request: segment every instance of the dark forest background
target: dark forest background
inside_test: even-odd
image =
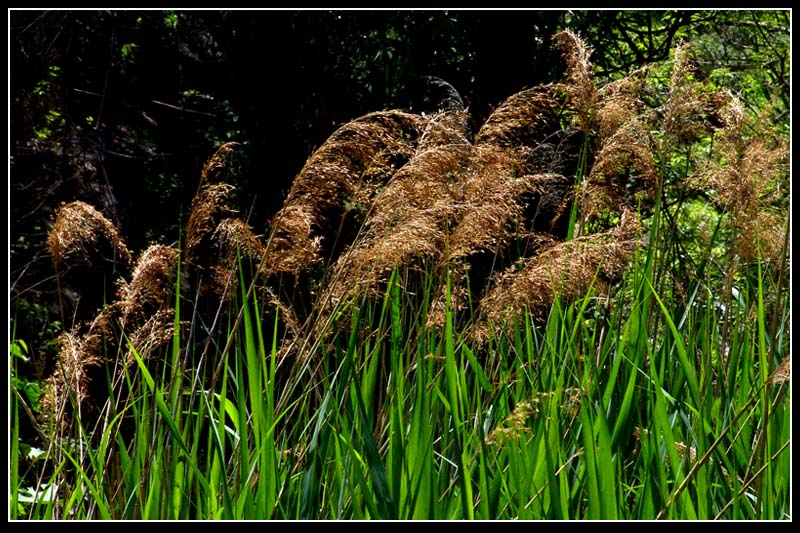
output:
[[[203,165],[222,142],[237,141],[244,146],[231,180],[239,190],[239,208],[257,232],[267,232],[266,221],[281,205],[293,179],[309,155],[341,124],[371,111],[394,108],[430,113],[447,104],[454,88],[478,125],[507,97],[523,88],[558,80],[564,71],[560,53],[552,47],[551,36],[566,28],[578,33],[592,50],[598,79],[622,76],[632,68],[665,59],[681,38],[692,41],[698,77],[711,72],[756,107],[771,99],[789,116],[789,11],[100,11],[11,11],[10,15],[9,174],[10,261],[10,310],[17,337],[32,340],[40,362],[54,348],[49,344],[66,325],[60,323],[52,263],[46,252],[46,237],[56,209],[62,202],[80,199],[94,206],[117,225],[134,251],[152,242],[178,242]]]

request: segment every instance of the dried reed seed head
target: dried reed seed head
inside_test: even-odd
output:
[[[285,272],[296,274],[314,264],[320,262],[321,239],[313,234],[312,229],[314,218],[311,206],[304,204],[287,204],[273,218],[270,225],[272,229],[271,236],[266,249],[267,259],[263,262],[264,274],[268,276]]]
[[[392,270],[404,266],[411,266],[426,259],[439,260],[445,237],[443,219],[451,213],[446,209],[430,208],[425,210],[413,209],[406,213],[407,218],[391,230],[376,236],[356,242],[351,249],[338,260],[335,266],[333,279],[338,280],[331,288],[331,298],[336,301],[348,300],[374,288],[379,284],[385,281]]]
[[[114,329],[113,322],[116,315],[116,311],[115,302],[103,308],[94,318],[89,325],[86,337],[104,337],[109,338],[115,334]],[[101,351],[96,351],[95,354],[101,356],[105,352]]]
[[[473,206],[468,210],[455,228],[451,236],[449,254],[450,259],[471,255],[478,252],[487,251],[498,253],[504,248],[508,240],[514,233],[516,224],[520,223],[521,213],[520,206],[510,200],[503,190],[492,194],[487,195],[485,203]]]
[[[465,182],[475,170],[475,160],[470,146],[454,144],[420,151],[398,172],[390,183],[377,196],[369,216],[365,222],[365,231],[360,239],[352,246],[355,253],[347,255],[340,269],[354,273],[369,273],[382,275],[388,270],[426,258],[440,258],[446,230],[456,223],[465,207]],[[358,280],[350,276],[350,281],[354,283]]]
[[[450,258],[466,256],[481,251],[501,252],[514,234],[523,231],[530,221],[524,220],[524,212],[537,193],[543,193],[540,177],[527,175],[513,178],[512,168],[507,168],[505,174],[495,167],[494,172],[479,172],[484,179],[473,179],[467,185],[467,202],[463,214],[450,237]]]
[[[58,210],[54,224],[48,235],[48,250],[53,259],[55,265],[59,265],[68,258],[72,258],[79,263],[84,263],[90,266],[106,261],[122,264],[126,270],[130,267],[131,256],[116,227],[92,206],[80,201],[75,201],[61,206]]]
[[[237,294],[239,280],[238,271],[238,267],[230,265],[217,265],[210,266],[207,273],[206,282],[202,288],[204,295],[210,294],[214,296],[217,305],[224,304],[226,305],[234,301]]]
[[[391,180],[395,173],[413,157],[415,150],[411,144],[406,142],[395,142],[373,156],[369,164],[362,173],[360,181],[353,184],[352,192],[349,198],[345,198],[344,206],[345,210],[351,209],[368,210],[372,200],[379,191]]]
[[[769,381],[772,385],[790,381],[791,379],[791,355],[787,355],[775,369],[770,376]]]
[[[168,346],[174,335],[174,310],[170,308],[162,308],[153,313],[138,327],[129,335],[130,344],[126,350],[125,363],[129,366],[136,366],[136,360],[133,352],[130,347],[132,345],[136,352],[143,361],[149,360],[161,350]],[[188,324],[182,322],[181,327],[186,327]]]
[[[429,196],[428,190],[416,197],[418,203],[424,203],[425,207],[401,204],[415,195],[406,193],[400,181],[392,181],[375,202],[380,206],[371,211],[372,217],[367,219],[364,230],[348,251],[339,258],[334,267],[333,280],[323,299],[336,305],[353,300],[366,293],[375,296],[381,296],[378,286],[386,281],[390,272],[396,268],[421,268],[426,262],[437,263],[442,262],[447,234],[459,218],[464,206],[458,204],[447,194],[448,188],[439,187],[439,196]],[[427,151],[420,155],[428,163],[433,163],[427,156],[442,156],[441,152]],[[398,200],[400,204],[390,207],[381,204],[388,199]],[[416,164],[409,163],[414,169],[431,168],[426,165],[419,165],[419,159]],[[417,174],[422,181],[430,174]],[[420,189],[412,187],[412,193],[419,193]]]
[[[492,431],[487,439],[487,444],[502,444],[508,440],[515,440],[521,436],[530,433],[528,422],[541,416],[544,409],[547,414],[547,403],[558,400],[558,408],[563,411],[572,419],[577,417],[582,399],[586,393],[581,388],[570,387],[550,392],[539,392],[531,398],[517,404],[509,415]]]
[[[593,130],[595,108],[597,103],[598,94],[593,82],[593,67],[590,60],[591,52],[580,37],[568,29],[557,34],[553,38],[556,46],[561,50],[567,65],[566,80],[563,86],[566,90],[572,106],[577,112],[578,127],[583,131]]]
[[[65,403],[76,400],[76,406],[83,406],[90,402],[95,404],[103,398],[92,397],[91,381],[92,375],[97,376],[98,368],[109,362],[115,351],[117,337],[113,323],[117,310],[113,303],[103,309],[86,328],[79,326],[68,332],[64,332],[57,340],[59,350],[55,371],[48,381],[48,391],[44,394],[51,396],[45,403],[49,403],[49,410],[59,404],[55,400],[60,398],[59,416],[68,417]],[[65,417],[62,421],[66,428],[68,421]],[[102,384],[101,391],[94,390],[95,394],[102,393]],[[78,332],[85,329],[83,333]]]
[[[66,407],[73,398],[78,406],[83,405],[89,398],[89,379],[87,370],[91,366],[97,366],[103,363],[102,358],[97,355],[96,344],[96,335],[80,336],[72,332],[64,332],[58,337],[57,342],[59,348],[56,367],[52,376],[47,380],[42,401],[42,412],[46,412],[48,417],[54,417],[56,423],[65,427],[67,412]]]
[[[463,200],[465,177],[474,171],[475,161],[471,147],[466,145],[448,145],[420,151],[402,168],[397,172],[389,184],[376,196],[371,217],[365,222],[368,228],[390,228],[409,218],[412,209],[425,209],[450,205]]]
[[[629,198],[629,203],[636,206],[637,200],[652,198],[658,185],[658,176],[650,137],[643,125],[635,117],[620,126],[608,137],[603,140],[589,175],[591,181],[597,184],[618,187],[618,198]]]
[[[336,301],[352,297],[359,291],[368,290],[376,286],[392,269],[429,260],[439,262],[484,251],[497,251],[505,245],[522,219],[522,211],[527,201],[526,194],[544,196],[552,176],[516,176],[520,159],[518,151],[487,145],[472,147],[468,145],[449,145],[421,151],[402,169],[376,199],[375,206],[365,224],[367,229],[346,255],[337,263],[334,278],[342,281],[333,292]]]
[[[510,415],[505,419],[487,436],[486,443],[490,445],[501,445],[510,440],[517,440],[523,436],[530,435],[532,430],[528,426],[528,421],[539,414],[538,406],[534,405],[531,401],[522,401],[516,405]]]
[[[441,78],[434,76],[423,76],[414,83],[415,87],[414,96],[415,108],[419,108],[424,116],[426,112],[435,110],[442,112],[464,111],[465,105],[462,97],[453,85]]]
[[[458,170],[463,170],[470,155],[468,147],[451,146],[419,152],[377,197],[364,226],[364,230],[346,253],[339,258],[334,267],[333,282],[326,294],[325,300],[335,304],[351,300],[364,293],[372,294],[393,269],[403,267],[416,268],[428,260],[437,263],[442,260],[446,237],[461,215],[464,208],[463,202],[455,201],[453,185],[458,179]],[[463,191],[458,191],[457,195],[463,198]]]
[[[235,211],[230,205],[230,198],[235,190],[234,186],[223,183],[205,185],[193,199],[191,211],[186,229],[186,254],[187,260],[193,263],[200,263],[204,260],[203,256],[205,252],[202,245],[207,245],[210,237],[214,232],[218,224],[224,219],[230,217]]]
[[[694,185],[714,192],[713,201],[720,208],[730,213],[732,225],[736,228],[736,245],[740,256],[749,261],[759,256],[769,259],[776,259],[783,248],[785,217],[784,213],[787,197],[789,172],[788,159],[789,150],[785,142],[774,139],[765,131],[759,118],[751,124],[740,100],[728,94],[725,105],[720,112],[723,127],[719,130],[715,144],[720,159],[693,177],[692,181]]]
[[[541,144],[534,148],[528,157],[531,173],[558,174],[569,176],[575,176],[580,170],[581,157],[580,157],[584,134],[578,130],[562,130],[553,140]]]
[[[413,146],[427,122],[423,117],[399,111],[385,111],[366,115],[339,128],[309,159],[294,181],[283,208],[273,218],[271,226],[275,235],[269,245],[269,253],[276,255],[276,259],[268,268],[272,273],[287,272],[297,273],[321,261],[320,253],[322,241],[335,225],[338,218],[355,201],[372,200],[377,189],[388,181],[396,169],[403,165],[411,155]]]
[[[578,202],[580,217],[584,222],[597,219],[609,212],[615,212],[624,202],[624,197],[621,193],[620,188],[611,186],[604,183],[599,183],[586,179],[581,183],[578,194]]]
[[[308,205],[315,214],[323,215],[329,208],[339,206],[342,199],[352,194],[357,184],[357,177],[363,169],[355,172],[339,151],[336,158],[332,157],[312,156],[294,182],[284,205]],[[368,163],[364,163],[365,168]]]
[[[475,150],[479,157],[476,171],[468,175],[465,187],[466,195],[462,218],[451,234],[450,251],[451,257],[459,257],[482,251],[492,251],[498,253],[504,248],[514,234],[524,233],[527,227],[541,227],[552,230],[554,223],[566,208],[572,195],[572,180],[556,174],[520,174],[525,168],[525,153],[521,157],[518,149],[510,150],[489,149],[485,146],[479,146]]]
[[[65,392],[65,388],[62,384],[62,378],[57,368],[44,382],[42,390],[42,394],[39,400],[39,410],[37,414],[38,419],[47,427],[52,428],[55,435],[63,435],[68,431],[69,425],[68,416],[66,410],[70,396]]]
[[[229,182],[233,168],[232,160],[240,143],[233,142],[229,142],[220,146],[215,153],[204,166],[201,172],[201,176],[198,188],[198,194],[204,186],[220,183],[225,183]]]
[[[645,106],[640,96],[646,92],[644,74],[647,69],[637,69],[624,78],[609,83],[601,88],[598,92],[598,101],[596,109],[596,117],[598,143],[601,144],[627,123],[633,120],[643,121]]]
[[[306,199],[311,205],[315,205],[314,196],[326,196],[326,192],[335,195],[338,191],[351,192],[357,182],[362,181],[362,173],[371,166],[373,158],[387,148],[401,143],[414,144],[426,123],[425,119],[416,115],[395,111],[384,111],[366,115],[342,126],[331,135],[310,157],[296,178],[287,198],[287,202],[295,202],[301,197],[313,195]],[[326,201],[337,203],[338,199],[326,197]]]
[[[373,278],[416,258],[428,257],[440,251],[445,228],[456,215],[457,196],[463,199],[463,175],[469,172],[473,163],[470,146],[465,145],[450,145],[420,151],[398,172],[389,184],[376,196],[360,237],[352,246],[350,253],[344,255],[337,263],[337,271],[341,272],[344,284],[354,287],[363,282],[365,277]],[[370,286],[376,279],[366,282]]]
[[[177,250],[171,247],[163,245],[152,245],[143,251],[138,260],[129,283],[122,281],[119,285],[119,301],[121,305],[124,326],[130,326],[134,320],[142,320],[157,310],[168,307],[172,305],[171,299],[174,295],[179,255]]]
[[[399,140],[405,140],[409,142],[415,142],[426,126],[429,119],[420,115],[399,110],[386,110],[369,113],[358,118],[343,126],[332,135],[333,138],[340,132],[347,131],[347,126],[362,125],[369,127],[364,131],[379,135],[382,133],[388,134],[391,138]]]
[[[86,350],[86,338],[67,332],[61,334],[57,340],[59,346],[58,365],[62,379],[62,383],[81,403],[87,396],[88,380],[86,374],[86,366],[97,365],[103,362],[90,350]]]
[[[300,322],[293,308],[282,301],[278,295],[268,286],[257,286],[256,289],[259,295],[261,301],[265,303],[267,308],[271,308],[274,312],[278,313],[279,318],[289,338],[295,338],[299,337],[301,329]]]
[[[265,250],[264,246],[243,219],[224,219],[217,227],[211,238],[219,255],[214,259],[218,262],[210,268],[210,275],[208,289],[222,299],[224,303],[231,303],[236,294],[236,288],[238,287],[240,260],[245,264],[249,263],[252,267],[260,266]]]
[[[372,246],[370,250],[373,265],[376,270],[384,272],[408,263],[414,259],[424,257],[435,257],[439,255],[445,235],[444,231],[448,218],[454,214],[454,210],[446,206],[436,206],[426,209],[415,209],[409,212],[407,218],[404,223],[399,225]]]
[[[541,85],[515,94],[508,98],[491,114],[475,136],[475,144],[489,144],[502,147],[527,146],[535,146],[561,129],[560,115],[563,104],[563,96],[556,85]]]
[[[297,245],[306,241],[311,233],[314,220],[314,215],[309,204],[287,204],[275,214],[271,222],[272,233],[270,245],[270,249],[283,250]]]
[[[420,138],[418,146],[418,150],[425,150],[436,147],[451,144],[470,144],[468,139],[469,127],[469,114],[465,111],[452,111],[440,113],[431,117]]]
[[[780,189],[787,190],[786,181],[788,174],[788,166],[786,162],[787,151],[784,145],[770,146],[765,138],[754,138],[742,147],[720,147],[727,152],[722,154],[723,160],[718,164],[712,165],[701,175],[699,181],[717,192],[715,200],[717,205],[732,212],[747,212],[752,215],[758,212],[759,208],[777,201],[781,203]]]
[[[574,194],[574,179],[560,174],[550,173],[532,175],[530,189],[534,194],[535,208],[528,215],[527,225],[535,230],[553,232],[557,223],[567,212],[573,200]]]
[[[533,258],[523,260],[520,265],[514,265],[501,274],[494,285],[479,303],[483,314],[490,323],[500,326],[527,310],[538,320],[544,319],[556,295],[567,301],[572,301],[585,295],[591,285],[599,292],[603,292],[606,281],[616,279],[622,274],[639,242],[638,235],[641,230],[641,224],[637,215],[629,211],[624,211],[619,226],[610,231],[576,239],[551,246]]]
[[[745,127],[748,121],[747,112],[743,101],[732,93],[726,90],[718,93],[717,97],[721,126],[719,133],[722,141],[729,146],[738,146],[746,140]]]
[[[462,185],[464,202],[480,201],[487,188],[502,187],[503,183],[515,177],[525,174],[527,169],[527,160],[526,156],[529,150],[525,147],[508,148],[489,145],[476,145],[464,154],[468,157],[463,172],[458,177]]]
[[[226,264],[236,264],[237,252],[241,255],[254,260],[259,261],[264,251],[264,246],[246,222],[239,218],[229,218],[222,221],[217,227],[212,235],[212,239],[219,245],[221,259]]]
[[[734,222],[739,230],[735,243],[738,254],[746,261],[753,261],[759,258],[768,262],[778,262],[781,258],[781,254],[784,250],[784,240],[787,223],[786,212],[778,213],[761,207],[753,216],[734,216]]]
[[[533,146],[522,146],[511,148],[510,155],[513,161],[514,175],[535,174],[556,174],[573,175],[577,172],[583,133],[578,130],[563,129],[558,131],[543,141]],[[484,149],[487,145],[482,145],[478,148]]]
[[[719,107],[724,104],[725,99],[722,93],[709,89],[702,83],[695,80],[696,69],[692,65],[689,50],[689,43],[681,42],[676,46],[673,59],[668,98],[664,108],[664,116],[661,129],[666,137],[674,139],[679,142],[690,143],[694,142],[703,136],[712,133],[719,114]]]

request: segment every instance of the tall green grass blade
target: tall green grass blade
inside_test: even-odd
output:
[[[685,344],[673,320],[669,311],[649,280],[645,279],[652,294],[658,304],[667,323],[674,342],[673,346],[676,350],[679,362],[683,370],[685,378],[687,379],[693,405],[702,405],[697,378],[694,367],[689,360]]]
[[[204,490],[210,490],[207,481],[200,470],[194,458],[184,440],[182,434],[175,421],[164,399],[162,388],[156,388],[154,380],[138,352],[126,335],[126,341],[131,352],[138,366],[141,375],[144,379],[148,389],[155,401],[156,408],[167,427],[168,428],[173,440],[184,453],[196,475]]]
[[[9,488],[10,496],[9,509],[9,516],[11,520],[16,520],[20,511],[18,507],[18,499],[20,486],[19,479],[19,458],[20,454],[19,445],[19,407],[17,403],[17,395],[15,389],[12,384],[10,403],[9,406],[11,417],[10,453],[9,462]],[[12,375],[16,375],[16,362],[12,356]]]
[[[403,335],[400,313],[400,286],[397,279],[398,277],[397,270],[394,270],[389,281],[391,325],[390,348],[390,360],[392,383],[392,392],[390,432],[390,443],[388,457],[391,492],[394,496],[401,510],[405,499],[405,479],[403,465],[405,454],[404,440],[405,436],[404,420],[405,410],[405,381],[404,356],[402,347]]]
[[[173,384],[170,396],[170,402],[177,417],[176,403],[180,392],[183,374],[180,356],[181,350],[181,313],[180,315],[181,283],[182,277],[180,256],[178,256],[176,268],[175,295],[173,327],[171,358],[171,365]]]
[[[75,486],[85,485],[98,509],[99,517],[102,520],[110,520],[112,516],[106,504],[106,501],[97,485],[94,483],[81,464],[68,450],[62,448],[61,451],[66,459],[73,465],[81,483]],[[82,490],[76,490],[64,507],[64,512],[65,516],[70,516],[72,505],[80,500],[79,496],[83,496]]]
[[[768,387],[764,387],[761,391],[760,405],[762,429],[763,448],[761,452],[764,468],[764,475],[760,478],[761,486],[761,506],[765,513],[761,518],[768,520],[774,520],[774,489],[772,483],[773,477],[771,456],[772,444],[771,417],[771,400]],[[772,365],[770,358],[771,351],[767,350],[763,285],[760,246],[757,258],[757,305],[758,365],[761,383],[768,383]]]
[[[593,432],[593,425],[591,416],[589,412],[589,407],[583,404],[580,411],[581,433],[583,442],[584,454],[583,484],[585,485],[587,503],[586,518],[590,520],[601,520],[603,513],[601,508],[600,485],[598,475],[596,451]]]
[[[356,317],[346,355],[346,359],[352,382],[351,393],[355,396],[357,414],[361,431],[361,438],[369,469],[370,478],[373,484],[373,492],[377,500],[377,506],[380,518],[385,519],[396,519],[397,513],[385,470],[380,458],[375,440],[372,433],[372,426],[366,416],[366,411],[354,362],[357,342],[358,318]]]
[[[429,363],[420,357],[417,363],[416,394],[413,413],[410,424],[408,451],[407,460],[411,467],[410,492],[409,505],[412,510],[410,517],[415,520],[427,520],[433,518],[434,500],[434,466],[433,447],[434,433],[432,427],[432,401],[430,395],[425,392],[429,384]]]
[[[605,520],[618,520],[618,509],[617,494],[618,486],[616,471],[616,467],[611,448],[611,440],[604,412],[599,412],[595,419],[597,438],[596,466],[601,500],[601,517]]]
[[[460,481],[462,510],[468,520],[474,520],[474,513],[471,480],[466,465],[463,436],[463,419],[461,409],[464,391],[460,387],[460,373],[455,360],[455,345],[453,327],[453,318],[450,303],[450,280],[449,274],[446,283],[446,303],[444,340],[445,344],[445,377],[454,430],[455,459],[458,470],[458,476]]]

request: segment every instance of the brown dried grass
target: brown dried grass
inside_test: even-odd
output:
[[[118,285],[118,300],[116,304],[120,310],[122,326],[126,328],[142,321],[146,321],[155,313],[172,307],[175,293],[176,280],[179,252],[174,248],[163,245],[152,245],[143,251],[136,263],[130,282],[121,280]]]
[[[265,275],[269,277],[274,274],[283,273],[290,273],[295,275],[321,261],[321,245],[322,237],[313,233],[314,215],[310,205],[297,204],[295,205],[285,205],[272,220],[273,231],[267,248],[268,260],[264,263]]]
[[[237,144],[224,144],[204,166],[186,230],[186,260],[195,268],[209,273],[211,291],[218,297],[238,282],[239,256],[262,264],[257,290],[267,308],[280,315],[284,341],[327,335],[333,307],[367,296],[380,296],[392,270],[399,269],[404,284],[416,273],[450,270],[452,309],[463,310],[471,298],[479,303],[480,322],[474,334],[479,341],[520,313],[527,312],[541,322],[557,296],[571,302],[592,288],[600,293],[625,270],[638,243],[639,218],[627,209],[627,181],[638,180],[640,189],[651,193],[657,184],[653,154],[638,93],[644,89],[642,79],[633,75],[598,90],[593,86],[590,53],[577,35],[564,31],[556,37],[568,65],[565,83],[534,87],[511,96],[492,113],[470,144],[469,115],[463,111],[447,111],[427,118],[398,111],[372,113],[342,126],[313,153],[295,179],[283,207],[270,220],[271,235],[266,247],[245,221],[232,217],[231,199],[235,188],[225,182]],[[154,357],[175,335],[173,306],[178,250],[164,246],[151,246],[139,257],[130,282],[119,282],[119,299],[83,337],[75,333],[63,339],[61,371],[51,378],[52,404],[70,392],[82,402],[88,395],[88,369],[103,364],[101,341],[111,334],[111,318],[117,316],[141,358],[159,364]],[[572,204],[581,132],[561,126],[565,112],[574,113],[580,131],[597,130],[596,158],[581,191],[579,209],[584,220],[606,209],[618,213],[621,222],[611,230],[562,242],[556,228]],[[88,228],[71,223],[85,207],[69,206],[51,237],[51,253],[57,258],[91,249],[92,235],[100,235],[131,259],[112,224],[92,214]],[[299,279],[340,249],[344,250],[321,280],[310,322],[301,322],[291,290],[274,282],[285,275]],[[443,324],[447,286],[443,283],[430,310],[429,327]],[[503,270],[476,273],[470,269],[488,257]],[[516,431],[515,419],[530,415],[531,402],[508,420]],[[298,349],[294,342],[285,342],[278,350],[283,356]],[[345,224],[360,228],[339,243]],[[132,351],[126,348],[124,364],[133,365]],[[730,179],[710,172],[707,179]]]
[[[140,358],[144,361],[155,361],[159,363],[164,362],[163,358],[153,357],[166,349],[173,338],[174,332],[174,309],[163,308],[155,311],[146,317],[143,322],[130,332],[128,338],[131,344],[126,348],[125,363],[128,367],[136,366],[136,360],[130,345],[135,349]]]
[[[64,204],[58,209],[54,224],[48,235],[48,249],[57,271],[62,270],[58,266],[67,261],[73,264],[83,264],[91,266],[104,262],[119,263],[126,269],[130,267],[131,255],[115,226],[92,206],[80,201]]]
[[[619,125],[615,131],[602,140],[594,163],[589,174],[589,180],[594,185],[600,185],[606,188],[606,193],[617,206],[617,210],[626,203],[634,207],[642,199],[651,199],[657,187],[658,178],[651,139],[645,127],[637,118],[633,118]],[[584,216],[598,211],[589,201],[583,206]],[[641,194],[630,195],[629,190],[636,191]]]
[[[464,200],[464,175],[473,171],[474,158],[471,145],[451,144],[419,151],[408,163],[398,171],[386,187],[377,195],[359,236],[347,252],[335,263],[328,298],[335,303],[351,298],[365,290],[372,291],[395,268],[428,260],[434,263],[440,260],[448,229],[457,219]]]
[[[198,195],[203,188],[209,185],[220,183],[228,183],[227,175],[233,166],[232,160],[236,153],[239,144],[235,142],[228,142],[219,147],[219,148],[203,167],[198,185],[198,189],[196,195]]]
[[[597,106],[598,93],[593,82],[593,67],[590,60],[591,52],[579,36],[568,29],[555,35],[553,39],[557,48],[561,50],[567,65],[566,78],[562,86],[566,90],[571,107],[577,112],[576,116],[578,128],[583,131],[591,131],[595,125],[595,118],[594,114]]]
[[[640,222],[637,215],[629,211],[624,211],[619,226],[608,231],[555,244],[534,257],[525,259],[498,275],[493,286],[479,302],[483,321],[476,335],[479,339],[494,328],[503,328],[523,312],[529,312],[536,321],[543,321],[556,297],[571,302],[586,295],[590,287],[599,293],[604,293],[608,282],[618,279],[627,267],[634,251],[639,244]]]
[[[501,147],[529,146],[533,147],[546,140],[554,133],[561,129],[560,120],[565,104],[563,90],[557,85],[541,85],[517,93],[506,100],[492,112],[475,136],[475,145],[488,144]]]
[[[790,381],[791,379],[791,355],[787,355],[775,369],[770,376],[769,381],[772,384],[778,384]]]
[[[635,119],[647,123],[652,120],[641,97],[647,93],[648,89],[646,85],[648,69],[644,67],[633,71],[623,78],[611,82],[598,89],[597,94],[595,119],[597,136],[601,143],[608,139],[627,123]]]
[[[393,269],[419,269],[423,264],[449,268],[460,282],[468,267],[461,259],[487,253],[500,254],[517,234],[527,234],[527,226],[540,215],[549,217],[546,224],[551,230],[554,222],[568,208],[572,181],[560,176],[534,173],[543,166],[542,152],[519,143],[534,143],[537,138],[551,139],[560,132],[556,112],[552,106],[553,87],[545,86],[526,91],[511,98],[492,115],[477,137],[480,144],[470,145],[464,132],[468,118],[462,113],[445,113],[432,118],[422,136],[416,154],[376,196],[358,238],[347,253],[342,255],[334,266],[331,286],[326,294],[327,302],[336,305],[366,292],[376,296]],[[459,283],[454,283],[452,304],[457,307],[463,306],[468,296]],[[558,147],[547,155],[547,165],[559,158]],[[531,127],[540,127],[539,131],[531,131]],[[530,209],[534,203],[540,209]]]
[[[208,256],[211,238],[220,223],[235,213],[229,202],[236,187],[225,183],[215,183],[203,186],[193,200],[189,219],[186,228],[186,258],[190,263],[199,265],[205,262],[205,258]]]
[[[212,235],[212,239],[218,244],[220,251],[220,259],[223,264],[229,265],[233,265],[237,263],[237,255],[245,258],[249,258],[253,260],[259,260],[265,249],[264,245],[253,232],[250,226],[243,219],[237,218],[230,218],[222,221],[217,227]]]
[[[55,415],[57,420],[64,416],[65,408],[70,402],[70,398],[74,399],[77,405],[83,405],[89,397],[87,368],[91,366],[98,366],[103,362],[91,349],[87,349],[87,343],[90,339],[77,335],[73,332],[64,332],[58,337],[57,342],[59,348],[56,367],[53,375],[47,380],[45,393],[42,400],[43,411]]]
[[[517,177],[513,171],[513,161],[508,153],[502,154],[494,153],[493,158],[502,158],[482,167],[474,179],[468,180],[466,187],[466,199],[462,217],[450,236],[449,249],[449,260],[484,252],[501,254],[515,235],[525,234],[529,228],[539,225],[552,229],[554,223],[568,207],[571,196],[571,180],[562,176],[551,174],[524,175]],[[486,151],[482,150],[481,163],[486,161]]]
[[[470,115],[465,111],[452,111],[440,113],[431,117],[426,125],[424,130],[419,140],[417,151],[420,152],[432,148],[453,144],[466,145],[470,144],[469,137],[469,123]]]
[[[56,369],[47,381],[43,398],[43,417],[55,421],[61,434],[69,429],[71,417],[75,408],[88,410],[81,413],[83,424],[90,424],[99,408],[110,397],[102,378],[105,374],[104,366],[111,365],[112,380],[117,386],[123,381],[121,372],[124,366],[116,366],[114,357],[120,349],[125,354],[119,361],[120,365],[130,366],[136,364],[131,351],[126,345],[113,324],[118,324],[143,359],[147,360],[172,339],[174,320],[173,298],[176,279],[178,254],[177,250],[163,245],[152,245],[142,253],[136,263],[130,281],[118,280],[118,299],[101,310],[88,326],[79,327],[60,336]],[[92,380],[98,381],[92,388]]]
[[[661,128],[666,138],[682,143],[690,144],[713,132],[713,125],[717,118],[717,111],[724,102],[724,93],[709,90],[695,78],[696,69],[692,66],[688,42],[680,42],[676,47],[674,52],[671,77],[669,87],[669,95],[664,110],[664,117],[661,123]]]
[[[752,123],[748,118],[742,102],[729,93],[724,99],[728,103],[718,111],[723,126],[717,132],[716,148],[719,158],[691,179],[695,186],[716,191],[712,201],[721,209],[730,214],[733,226],[737,229],[735,243],[737,255],[749,262],[759,256],[768,260],[777,260],[782,250],[787,222],[785,206],[787,199],[789,169],[788,165],[789,149],[785,143],[768,134],[760,119]]]
[[[254,268],[258,266],[264,254],[265,246],[254,233],[249,225],[241,218],[229,218],[220,222],[211,237],[213,248],[218,255],[214,257],[208,257],[206,260],[211,272],[210,281],[211,290],[219,297],[225,296],[223,301],[230,302],[235,295],[235,288],[238,287],[240,262],[245,265],[249,262]]]
[[[119,300],[111,306],[111,311],[117,313],[122,330],[126,332],[128,342],[124,343],[124,364],[128,367],[137,365],[131,347],[135,349],[143,361],[150,361],[159,364],[163,362],[163,358],[154,358],[170,344],[174,333],[175,303],[179,253],[175,248],[162,245],[151,245],[140,256],[130,282],[119,284]],[[187,326],[181,322],[181,327]]]
[[[92,379],[97,377],[101,367],[107,362],[107,341],[113,342],[113,330],[109,314],[104,311],[100,313],[87,328],[85,333],[80,332],[78,326],[69,332],[63,332],[57,339],[58,352],[55,370],[45,382],[41,403],[41,415],[43,419],[54,424],[54,428],[61,434],[68,430],[75,407],[79,412],[85,409],[94,413],[103,398],[93,398]]]
[[[297,276],[302,271],[322,261],[322,253],[331,232],[338,228],[347,203],[355,200],[366,206],[374,195],[409,157],[426,121],[423,117],[399,111],[385,111],[366,115],[341,127],[311,156],[295,179],[284,206],[273,218],[271,223],[272,233],[267,253],[269,258],[265,263],[267,277],[285,272]]]

